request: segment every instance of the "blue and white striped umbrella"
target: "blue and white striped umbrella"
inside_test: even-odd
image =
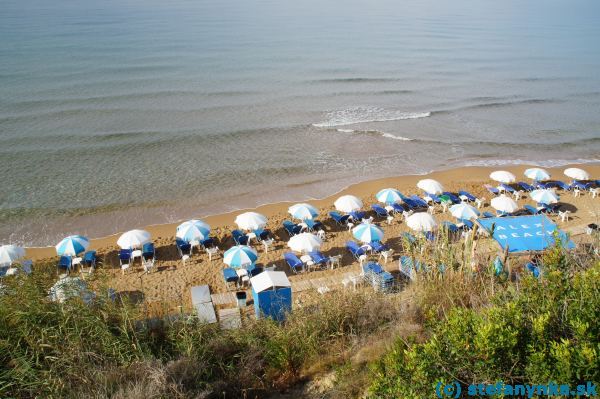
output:
[[[480,214],[478,210],[472,206],[465,203],[459,203],[461,204],[456,204],[450,207],[450,211],[453,216],[458,219],[464,219],[468,220],[473,218],[477,218]]]
[[[78,235],[73,235],[65,238],[58,243],[55,248],[58,255],[61,256],[65,255],[68,256],[75,256],[83,252],[88,248],[89,244],[88,238]]]
[[[400,191],[392,188],[381,189],[376,195],[376,198],[379,202],[391,205],[398,202],[402,200],[402,195]]]
[[[223,256],[224,263],[234,268],[247,267],[251,265],[256,261],[258,257],[257,253],[252,247],[246,246],[241,245],[239,246],[235,246],[226,251]]]
[[[210,226],[206,223],[200,220],[193,219],[185,222],[179,225],[176,230],[176,237],[188,242],[194,241],[195,240],[200,241],[204,240],[209,237],[210,230]]]
[[[545,169],[537,168],[532,168],[525,170],[524,175],[530,179],[538,181],[541,181],[550,179],[550,175]]]
[[[373,224],[369,223],[363,223],[355,227],[354,227],[352,231],[355,238],[364,243],[369,243],[375,241],[380,241],[383,239],[384,233],[379,227]]]
[[[2,245],[0,248],[0,266],[12,265],[12,261],[13,262],[22,258],[25,256],[25,252],[24,248],[13,245]]]
[[[546,204],[554,204],[559,201],[559,197],[554,191],[546,189],[540,190],[535,190],[530,193],[531,198],[535,201],[539,203]]]
[[[302,220],[313,219],[318,216],[318,209],[310,204],[303,203],[299,203],[289,207],[288,211],[292,217]]]

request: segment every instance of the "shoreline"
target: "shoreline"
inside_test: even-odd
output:
[[[211,231],[228,230],[234,223],[235,215],[248,211],[255,211],[263,214],[269,219],[278,214],[287,214],[287,208],[292,204],[301,201],[310,203],[320,209],[332,209],[334,200],[340,195],[351,194],[365,200],[372,202],[374,194],[381,189],[391,187],[410,193],[416,193],[421,194],[421,190],[417,189],[416,182],[421,179],[426,177],[439,180],[443,185],[484,181],[491,181],[488,176],[491,171],[500,169],[509,171],[515,174],[519,180],[528,181],[523,175],[524,169],[537,166],[533,164],[520,164],[516,165],[490,166],[467,166],[447,169],[421,174],[404,175],[368,180],[352,184],[322,198],[301,200],[289,200],[263,204],[255,207],[238,209],[226,212],[200,217],[211,226]],[[184,220],[174,222],[155,224],[134,227],[150,231],[153,240],[159,240],[175,236],[175,228]],[[581,167],[587,169],[593,177],[600,176],[600,163],[586,163],[584,164],[570,164],[557,167],[545,168],[558,180],[570,180],[561,172],[568,167]],[[27,258],[34,260],[34,261],[56,256],[54,246],[42,246],[40,247],[26,247]],[[101,249],[115,246],[117,238],[124,232],[120,231],[102,237],[90,238],[90,249]],[[324,219],[329,216],[324,212],[320,214],[320,219]],[[272,229],[279,226],[266,225]]]

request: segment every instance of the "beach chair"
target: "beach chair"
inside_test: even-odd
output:
[[[433,202],[438,204],[441,203],[442,200],[436,195],[435,194],[427,193],[426,197],[427,197]],[[425,198],[423,199],[426,201],[428,201]]]
[[[524,191],[529,192],[530,192],[536,189],[534,186],[527,184],[529,183],[523,182],[519,182],[517,183]]]
[[[510,213],[501,211],[500,210],[496,210],[496,216],[499,217],[506,217],[511,215]]]
[[[119,260],[122,273],[123,275],[129,269],[132,262],[132,250],[130,249],[121,249],[119,252]]]
[[[549,214],[558,214],[558,213],[560,210],[560,205],[556,204],[540,204],[543,209],[541,211]]]
[[[413,281],[416,276],[416,272],[415,263],[411,257],[405,256],[401,256],[399,260],[399,270],[401,274],[402,274],[410,280]]]
[[[252,264],[246,268],[247,272],[250,277],[253,277],[263,272],[264,270],[263,268],[254,264]]]
[[[96,259],[97,261],[96,253],[98,253],[94,250],[90,250],[90,251],[85,252],[82,262],[82,267],[88,266],[88,271],[91,273],[94,268],[95,270],[96,264]]]
[[[224,268],[222,272],[227,287],[229,288],[229,284],[233,282],[237,284],[239,279],[235,269],[231,268]]]
[[[216,244],[214,238],[210,237],[207,237],[207,238],[201,241],[200,240],[200,245],[206,250],[210,248],[212,248],[216,246]]]
[[[454,194],[450,192],[443,192],[443,195],[447,196],[452,202],[454,204],[458,204],[462,202],[460,198]]]
[[[388,246],[378,241],[374,241],[369,244],[372,249],[373,252],[378,253],[383,252],[388,250],[389,248]]]
[[[561,181],[556,181],[557,187],[565,191],[569,191],[573,188],[571,186]]]
[[[373,204],[371,207],[372,209],[379,217],[386,218],[389,216],[388,211],[381,206],[377,204]]]
[[[444,229],[451,233],[457,233],[459,230],[458,226],[453,223],[445,221],[443,222],[442,223],[442,229]]]
[[[351,254],[360,262],[361,262],[366,258],[366,254],[364,249],[358,245],[355,241],[347,241],[346,243],[346,247]]]
[[[485,188],[491,193],[495,195],[499,195],[500,194],[500,190],[499,190],[495,187],[492,186],[488,184],[484,184],[484,188]]]
[[[397,213],[402,213],[406,211],[406,209],[402,205],[398,203],[395,203],[391,205],[394,212]]]
[[[290,237],[291,237],[300,233],[302,229],[301,226],[297,225],[289,220],[286,220],[282,223],[284,228]]]
[[[308,253],[315,265],[316,264],[317,264],[321,266],[326,266],[329,262],[329,257],[324,256],[323,254],[318,251],[312,251]]]
[[[488,211],[486,211],[481,214],[482,219],[483,218],[492,218],[496,216],[492,213]]]
[[[183,264],[185,265],[185,262],[190,258],[191,254],[191,244],[185,241],[178,238],[176,238],[176,245],[178,252]]]
[[[524,205],[524,207],[525,211],[532,215],[536,215],[539,214],[539,210],[536,208],[530,205]]]
[[[499,187],[503,189],[503,191],[511,193],[514,193],[515,189],[509,185],[508,185],[504,183],[500,183]]]
[[[419,209],[422,208],[428,208],[428,205],[426,201],[418,196],[419,195],[412,195],[410,198],[415,204]]]
[[[334,211],[328,212],[331,217],[336,223],[336,224],[344,226],[347,225],[348,219],[351,217],[348,215],[343,215],[338,212]]]
[[[539,278],[541,272],[540,268],[536,264],[532,262],[528,262],[525,266],[526,269],[532,273],[532,274],[535,278]]]
[[[458,192],[458,194],[459,198],[463,201],[470,202],[475,202],[477,198],[469,192],[462,190]]]
[[[144,260],[153,259],[155,258],[155,248],[153,243],[147,243],[143,245],[142,250],[142,257]]]
[[[468,230],[469,230],[473,229],[474,225],[474,224],[471,220],[465,219],[457,219],[459,223],[460,224],[461,224],[463,229]]]
[[[72,266],[72,260],[71,256],[68,256],[64,255],[59,258],[58,269],[65,269],[66,273],[70,273]]]
[[[362,211],[354,211],[349,213],[350,218],[354,220],[352,221],[358,222],[362,221],[363,217],[364,219],[366,215],[366,212]]]
[[[393,287],[394,283],[394,279],[392,275],[384,270],[378,263],[372,262],[368,262],[362,266],[362,274],[365,280],[369,282],[375,290],[380,291],[386,292],[390,291]]]
[[[248,236],[241,231],[236,229],[232,231],[232,236],[234,241],[236,245],[247,245],[248,243]]]
[[[292,271],[297,274],[300,270],[301,273],[304,269],[304,265],[303,262],[293,253],[289,252],[284,254],[284,259]]]

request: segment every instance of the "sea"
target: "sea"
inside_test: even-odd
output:
[[[166,223],[286,200],[297,201],[325,197],[352,183],[388,176],[415,174],[468,165],[501,165],[527,163],[549,166],[600,161],[600,2],[596,0],[286,0],[1,0],[0,15],[0,242],[35,246],[52,245],[68,233],[96,237],[151,224]]]

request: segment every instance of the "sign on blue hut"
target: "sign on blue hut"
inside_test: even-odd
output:
[[[275,320],[282,321],[285,319],[286,313],[291,312],[292,304],[292,294],[291,285],[285,273],[277,271],[265,271],[250,279],[255,310],[257,318],[264,317],[270,317]]]

